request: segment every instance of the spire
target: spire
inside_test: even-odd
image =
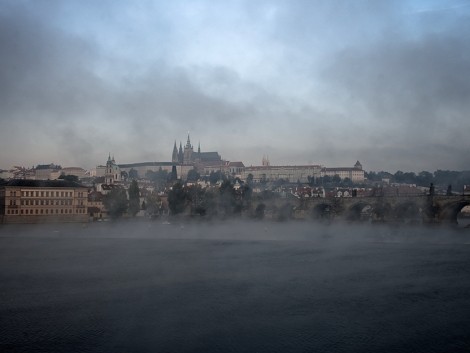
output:
[[[108,160],[109,163],[111,160],[111,156],[109,151]]]
[[[200,146],[200,142],[198,142],[198,153],[201,153]]]
[[[181,140],[180,143],[178,155],[178,162],[181,163],[183,162],[184,155]]]
[[[172,154],[172,162],[178,162],[178,151],[176,143],[176,141],[175,139],[174,146]]]
[[[188,134],[186,148],[191,148],[190,137],[189,131],[188,130]]]

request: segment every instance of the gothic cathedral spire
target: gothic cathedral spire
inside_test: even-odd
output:
[[[174,146],[172,156],[172,162],[174,163],[179,161],[178,155],[178,151],[176,143],[176,141],[175,139]]]

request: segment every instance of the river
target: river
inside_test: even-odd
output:
[[[406,227],[374,225],[370,226],[340,224],[326,225],[311,223],[243,223],[171,224],[126,222],[112,223],[45,225],[5,225],[0,227],[0,351],[5,352],[427,352],[470,352],[470,230],[443,227]]]

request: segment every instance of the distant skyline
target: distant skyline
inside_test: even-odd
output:
[[[109,152],[120,163],[170,161],[174,141],[185,143],[188,130],[195,147],[200,142],[202,151],[218,151],[224,159],[259,165],[263,156],[268,154],[272,164],[319,164],[329,166],[352,166],[359,159],[367,171],[433,171],[437,169],[470,170],[470,0],[428,1],[340,0],[307,1],[134,1],[0,0],[0,168],[51,163],[88,168],[105,163]]]

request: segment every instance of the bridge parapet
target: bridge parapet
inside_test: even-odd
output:
[[[311,213],[323,216],[328,213],[328,217],[341,217],[350,220],[357,220],[369,217],[386,221],[391,220],[400,220],[409,219],[422,220],[426,222],[457,222],[457,215],[463,207],[470,204],[470,195],[397,195],[395,196],[376,196],[360,197],[338,198],[312,198],[302,203],[302,208],[313,211]]]

